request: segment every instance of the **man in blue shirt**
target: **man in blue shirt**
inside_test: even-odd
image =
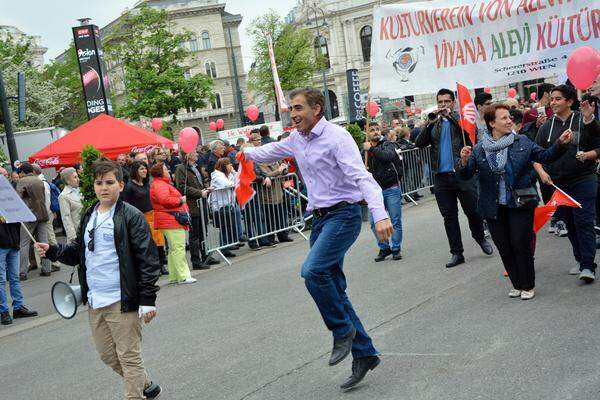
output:
[[[472,146],[468,135],[464,134],[458,123],[460,118],[454,110],[455,102],[454,93],[448,89],[441,89],[437,94],[438,111],[429,116],[428,123],[416,139],[416,145],[423,148],[431,145],[431,166],[435,174],[434,190],[437,203],[444,220],[444,224],[449,243],[452,256],[446,267],[451,268],[465,262],[460,227],[458,217],[458,201],[460,201],[462,208],[468,219],[472,237],[478,243],[485,254],[490,255],[494,252],[491,244],[485,239],[483,221],[476,211],[477,198],[478,198],[476,185],[473,179],[466,181],[459,180],[455,175],[454,166],[463,146]]]

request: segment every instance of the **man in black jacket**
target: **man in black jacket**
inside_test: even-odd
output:
[[[569,273],[575,275],[585,282],[590,283],[595,280],[595,265],[596,242],[594,229],[596,193],[597,195],[596,160],[600,154],[600,124],[594,117],[595,104],[584,100],[581,105],[581,113],[571,109],[577,98],[576,90],[566,85],[558,85],[551,91],[550,102],[554,115],[541,126],[536,137],[536,143],[545,148],[550,147],[566,129],[574,132],[574,140],[569,144],[569,149],[561,158],[549,165],[534,164],[535,169],[543,183],[550,186],[555,184],[581,204],[581,208],[559,207],[557,213],[566,224],[576,263]]]
[[[364,148],[368,153],[368,168],[376,181],[382,189],[385,208],[391,219],[394,230],[391,239],[391,246],[388,240],[382,241],[377,238],[374,222],[372,216],[370,217],[371,227],[378,241],[379,253],[375,259],[376,263],[382,261],[391,254],[394,260],[398,260],[402,259],[401,253],[402,235],[402,206],[401,208],[402,194],[400,183],[403,175],[402,164],[398,153],[399,147],[395,142],[388,141],[382,137],[382,132],[385,136],[389,132],[389,128],[384,128],[381,132],[377,129],[369,129],[368,136],[369,141],[364,144]]]
[[[94,188],[98,202],[86,211],[81,221],[76,239],[65,245],[49,245],[45,243],[36,243],[35,248],[42,257],[46,256],[53,261],[58,260],[68,265],[77,265],[83,303],[89,305],[89,318],[93,339],[102,361],[124,379],[126,399],[157,398],[161,391],[160,386],[149,381],[141,355],[141,318],[148,324],[156,315],[156,293],[159,289],[156,284],[160,273],[158,253],[145,218],[141,211],[118,199],[123,187],[123,178],[120,166],[113,161],[101,159],[93,164]]]
[[[462,208],[468,219],[469,225],[473,239],[479,244],[485,254],[490,255],[494,252],[491,244],[485,239],[483,221],[476,211],[477,197],[477,189],[474,179],[465,181],[458,179],[455,175],[454,165],[460,156],[460,151],[465,145],[472,146],[469,137],[462,130],[458,123],[460,117],[454,112],[455,98],[454,93],[448,89],[441,89],[437,94],[438,110],[430,117],[427,125],[418,136],[415,144],[419,147],[423,148],[431,145],[431,167],[435,174],[434,190],[437,203],[443,218],[452,256],[446,267],[451,268],[465,262],[463,254],[463,247],[459,222],[457,200],[461,203]]]

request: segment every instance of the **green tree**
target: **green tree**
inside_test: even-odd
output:
[[[94,181],[92,165],[95,161],[102,157],[102,153],[92,145],[86,145],[83,149],[81,153],[82,164],[83,172],[81,177],[80,186],[83,207],[81,212],[83,213],[97,201],[97,198],[94,189]]]
[[[161,117],[170,115],[174,118],[181,109],[204,109],[213,97],[212,88],[212,80],[202,73],[189,78],[185,77],[186,64],[189,53],[185,48],[185,43],[190,37],[190,33],[172,33],[168,13],[164,10],[157,10],[144,6],[124,15],[114,29],[104,40],[105,53],[108,60],[122,65],[127,96],[123,104],[115,105],[117,116],[135,119],[142,117]]]
[[[34,67],[30,54],[31,43],[27,40],[17,41],[9,34],[4,39],[0,39],[0,69],[3,75],[8,96],[15,96],[17,92],[17,72],[25,73],[26,83],[26,121],[22,123],[17,122],[17,103],[13,101],[8,102],[14,127],[18,130],[41,128],[52,126],[57,116],[65,110],[68,104],[60,88],[44,77],[43,73]],[[0,123],[0,129],[4,131],[4,127]]]
[[[280,81],[283,90],[292,90],[298,87],[305,86],[309,83],[314,73],[318,72],[320,61],[317,57],[313,44],[314,38],[312,33],[307,29],[303,28],[299,29],[292,25],[284,23],[281,17],[275,11],[271,10],[266,14],[261,16],[252,21],[247,31],[254,41],[253,52],[255,60],[254,66],[249,75],[249,85],[250,89],[262,94],[269,100],[273,101],[275,98],[274,85],[268,48],[268,37],[269,33],[273,39],[274,53],[277,64]]]
[[[52,62],[44,69],[44,77],[54,83],[62,92],[64,97],[67,101],[68,105],[62,112],[55,117],[54,125],[63,127],[71,130],[86,122],[87,122],[87,113],[80,75],[78,61],[74,45],[75,44],[71,43],[64,62]]]
[[[354,123],[355,124],[349,124],[346,126],[346,130],[350,133],[354,140],[357,145],[358,148],[361,153],[365,150],[363,150],[363,145],[365,141],[365,133],[363,132],[358,124]]]

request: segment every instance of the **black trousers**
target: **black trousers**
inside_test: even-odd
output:
[[[435,174],[434,191],[437,203],[444,220],[444,225],[452,254],[462,254],[464,250],[463,246],[459,221],[458,216],[458,201],[460,201],[463,211],[467,217],[472,236],[475,241],[480,242],[485,238],[484,233],[483,220],[477,212],[477,191],[476,187],[472,181],[465,181],[459,182],[454,173]]]
[[[196,267],[206,260],[207,256],[205,250],[204,243],[205,239],[204,234],[201,218],[200,216],[192,216],[192,224],[189,231],[189,248],[192,262],[192,266]]]
[[[499,252],[505,268],[515,289],[520,290],[532,290],[535,286],[535,275],[533,249],[532,250],[534,209],[520,209],[510,208],[506,206],[499,206],[496,220],[488,219],[488,226],[493,240]]]

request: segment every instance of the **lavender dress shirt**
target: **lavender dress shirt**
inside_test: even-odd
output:
[[[244,154],[246,158],[261,163],[270,163],[288,157],[294,157],[301,172],[307,187],[309,201],[308,206],[308,212],[316,209],[329,207],[343,201],[355,203],[365,199],[373,216],[375,222],[389,218],[385,209],[381,189],[372,176],[366,169],[355,142],[349,133],[343,128],[329,122],[325,118],[321,118],[308,136],[295,131],[284,141],[270,143],[256,148],[244,148]]]

